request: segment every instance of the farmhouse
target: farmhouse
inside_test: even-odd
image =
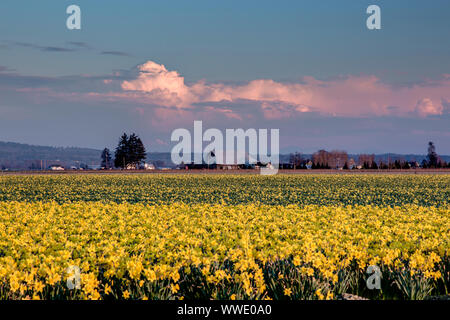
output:
[[[145,170],[155,170],[155,166],[153,164],[149,163],[144,163],[143,168]]]
[[[56,171],[63,171],[66,169],[63,166],[59,165],[51,165],[50,167],[49,165],[49,170]]]

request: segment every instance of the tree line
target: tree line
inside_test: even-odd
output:
[[[322,149],[314,153],[310,159],[304,159],[301,153],[295,152],[290,155],[289,162],[292,169],[341,169],[345,170],[350,169],[408,169],[416,167],[429,168],[450,168],[450,164],[441,159],[436,152],[436,148],[433,142],[429,142],[428,147],[427,159],[424,159],[420,164],[415,161],[407,161],[399,159],[385,161],[381,160],[377,162],[374,154],[359,154],[356,159],[350,159],[346,151],[338,150],[327,151]]]
[[[115,150],[114,157],[114,162],[112,159],[111,151],[107,148],[103,149],[101,156],[101,167],[105,169],[119,168],[126,169],[139,169],[141,165],[146,158],[146,150],[144,145],[141,139],[134,133],[128,136],[126,133],[123,133]]]
[[[356,160],[350,158],[346,151],[340,150],[327,151],[322,149],[314,153],[310,159],[304,159],[301,153],[296,152],[289,155],[289,169],[341,169],[345,170],[356,169],[408,169],[416,167],[429,168],[450,168],[450,164],[442,160],[436,152],[436,148],[433,142],[429,142],[428,147],[427,159],[424,159],[420,164],[414,161],[406,161],[398,159],[391,161],[390,159],[386,162],[381,160],[377,162],[374,154],[359,154]],[[146,158],[146,150],[142,141],[134,132],[130,135],[123,133],[114,152],[114,161],[111,152],[108,148],[104,148],[101,155],[101,167],[105,169],[119,168],[124,169],[139,169]]]

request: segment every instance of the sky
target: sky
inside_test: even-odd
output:
[[[137,132],[149,151],[169,151],[175,145],[170,140],[171,132],[179,127],[193,131],[193,121],[202,120],[204,128],[280,129],[280,151],[310,153],[320,149],[337,149],[355,153],[426,153],[428,140],[434,142],[440,154],[450,154],[450,4],[447,0],[422,1],[412,0],[380,1],[375,0],[267,1],[204,0],[186,1],[48,0],[42,1],[2,0],[0,4],[0,140],[40,145],[114,148],[123,132]],[[381,7],[381,30],[370,30],[366,27],[367,7],[373,3]],[[81,30],[68,30],[66,8],[73,3],[81,7]]]

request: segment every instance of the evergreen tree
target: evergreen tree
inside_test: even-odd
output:
[[[115,152],[115,167],[127,168],[128,166],[132,166],[138,169],[141,163],[146,157],[146,151],[141,139],[133,132],[129,137],[125,132],[121,137],[118,145]]]
[[[138,169],[142,161],[145,160],[146,156],[146,151],[144,146],[141,140],[135,133],[131,134],[128,140],[129,150],[129,163],[136,167]]]
[[[388,164],[386,164],[382,161],[380,161],[380,163],[379,168],[382,169],[389,169],[387,165]]]
[[[136,157],[140,164],[143,161],[145,161],[147,154],[145,147],[142,141],[138,136],[137,138]]]
[[[373,169],[377,170],[378,168],[378,166],[376,162],[374,161],[372,161],[371,168],[372,169]]]
[[[132,165],[133,167],[137,168],[137,159],[136,155],[137,147],[137,137],[133,132],[129,137],[128,142],[129,160],[128,164]]]
[[[438,164],[438,156],[433,142],[430,141],[428,145],[428,166],[431,167],[436,168]]]
[[[399,160],[395,160],[394,164],[394,168],[397,169],[401,169],[401,164]]]
[[[124,133],[121,137],[119,141],[119,143],[115,151],[115,158],[114,163],[115,167],[125,169],[129,161],[128,155],[129,155],[128,141],[128,137],[126,133]]]
[[[112,168],[112,157],[109,149],[107,148],[105,148],[102,152],[101,157],[102,161],[101,163],[101,167],[108,169]]]

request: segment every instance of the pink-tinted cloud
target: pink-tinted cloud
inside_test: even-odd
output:
[[[450,75],[444,74],[440,80],[428,80],[418,84],[407,86],[392,86],[373,76],[345,76],[329,80],[321,80],[311,77],[305,77],[299,82],[279,82],[269,79],[258,79],[242,84],[209,83],[204,80],[189,84],[185,80],[178,72],[167,70],[166,66],[149,61],[137,67],[138,74],[134,79],[122,80],[121,75],[117,74],[98,80],[91,80],[94,86],[85,88],[77,92],[77,85],[67,85],[62,91],[51,84],[39,86],[15,88],[16,92],[28,96],[36,102],[45,102],[51,99],[62,99],[74,102],[111,102],[130,107],[141,116],[149,117],[155,126],[159,126],[163,123],[175,123],[179,120],[223,118],[241,121],[263,117],[268,120],[279,120],[292,118],[310,112],[336,117],[399,116],[425,117],[442,115],[450,112]],[[55,82],[53,78],[46,82]]]
[[[243,119],[241,115],[229,108],[219,107],[212,106],[208,106],[203,110],[207,113],[217,113],[222,115],[230,119],[244,120]]]
[[[429,81],[411,86],[397,87],[384,83],[374,76],[347,76],[331,80],[323,81],[310,77],[304,77],[302,83],[287,83],[266,79],[253,80],[243,85],[233,85],[200,81],[190,85],[186,84],[183,77],[177,71],[168,71],[164,65],[149,61],[138,67],[139,74],[136,79],[122,82],[121,86],[124,91],[120,92],[108,93],[109,96],[126,99],[130,99],[143,103],[165,107],[174,107],[178,109],[190,109],[199,103],[208,103],[227,102],[231,104],[244,100],[259,102],[259,109],[253,112],[261,112],[268,119],[278,119],[291,117],[301,113],[314,111],[324,114],[339,116],[354,116],[415,114],[422,117],[442,114],[444,110],[443,101],[450,99],[450,79],[447,75],[438,81]],[[226,116],[238,119],[243,119],[235,110],[214,108],[214,111],[222,112]]]
[[[438,104],[438,105],[434,104],[432,100],[428,98],[424,98],[424,99],[419,100],[416,106],[416,113],[420,116],[425,117],[429,115],[438,115],[442,114],[443,110],[443,106]]]
[[[121,84],[123,89],[129,91],[145,92],[147,95],[147,99],[151,100],[154,104],[165,106],[170,106],[187,107],[190,103],[194,102],[194,98],[191,93],[191,90],[185,85],[184,80],[176,71],[168,71],[164,65],[160,65],[152,61],[148,61],[138,67],[139,71],[139,75],[137,79],[129,81],[125,81]]]

